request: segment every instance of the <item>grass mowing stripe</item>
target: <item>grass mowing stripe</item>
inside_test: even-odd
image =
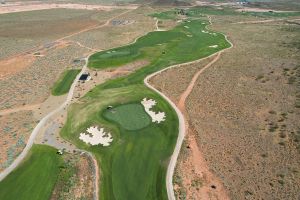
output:
[[[56,153],[57,150],[51,147],[43,145],[35,145],[31,148],[30,152],[22,164],[10,174],[2,181],[0,183],[0,199],[7,200],[32,200],[49,199],[51,195],[58,176],[59,170],[59,165],[63,163],[62,158],[58,155]]]
[[[57,96],[62,95],[68,93],[71,86],[77,75],[79,74],[80,70],[81,69],[73,69],[65,71],[59,79],[54,85],[52,89],[52,95]]]
[[[151,200],[158,199],[167,199],[166,186],[166,171],[170,157],[175,146],[178,134],[178,119],[175,111],[164,99],[144,85],[143,80],[147,75],[172,65],[200,59],[230,46],[223,35],[206,29],[207,20],[191,19],[183,22],[170,31],[152,32],[140,38],[133,44],[97,53],[91,56],[88,64],[89,68],[103,69],[123,65],[141,59],[148,60],[150,64],[127,76],[108,81],[98,86],[81,98],[80,103],[72,104],[68,111],[67,121],[61,132],[62,136],[79,147],[95,154],[101,168],[101,178],[100,199],[105,200],[123,200],[127,199],[134,200],[147,199]],[[145,97],[158,101],[154,109],[165,112],[166,120],[159,124],[151,123],[142,129],[132,130],[122,128],[122,123],[130,123],[123,115],[109,120],[104,116],[108,105],[129,105],[140,101]],[[112,133],[114,139],[110,147],[90,146],[79,140],[79,134],[92,125],[97,125]],[[128,110],[128,118],[135,112],[133,108],[132,112]],[[211,49],[212,44],[218,46]]]

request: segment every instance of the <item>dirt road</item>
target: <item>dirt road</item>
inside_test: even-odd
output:
[[[80,76],[86,71],[88,63],[89,56],[92,55],[93,52],[85,58],[85,64],[81,70],[81,71],[76,77],[70,89],[66,99],[63,104],[62,103],[59,107],[48,114],[43,118],[42,118],[32,132],[29,138],[25,147],[18,157],[14,160],[12,164],[0,173],[0,181],[1,181],[10,173],[21,163],[28,153],[34,143],[34,141],[41,128],[45,127],[46,124],[49,119],[56,114],[63,110],[67,108],[71,101],[72,100],[75,87],[78,81]],[[93,162],[95,165],[96,176],[95,179],[95,199],[99,199],[99,169],[97,163],[95,163],[95,158],[91,155],[89,156],[92,156]],[[105,24],[101,25],[102,26],[108,25],[112,20],[125,14],[132,11],[133,10],[129,10],[122,13],[109,19]],[[139,38],[137,38],[132,42],[134,43]],[[75,34],[78,34],[78,31],[77,33],[73,33],[72,36]],[[65,37],[64,38],[70,37],[70,35]],[[83,30],[79,32],[82,34]],[[58,41],[62,39],[62,38],[58,40]]]
[[[25,105],[21,107],[14,108],[2,110],[0,110],[0,115],[6,115],[8,114],[17,112],[22,111],[28,111],[33,110],[38,108],[41,104],[33,104],[31,105]]]
[[[153,90],[162,96],[173,108],[177,114],[178,115],[179,123],[179,128],[178,126],[179,131],[177,140],[175,148],[170,160],[167,171],[166,179],[166,183],[168,199],[173,200],[177,199],[175,197],[173,185],[173,176],[176,165],[177,160],[187,129],[187,120],[186,122],[183,114],[175,104],[174,102],[173,102],[165,95],[151,85],[149,83],[149,79],[150,79],[155,76],[166,70],[184,65],[193,64],[201,61],[207,58],[214,56],[216,56],[216,58],[203,69],[198,72],[195,75],[193,79],[190,87],[186,90],[186,94],[184,95],[183,99],[186,99],[192,89],[193,86],[195,82],[199,76],[203,71],[209,67],[218,60],[222,52],[228,50],[233,47],[233,44],[228,40],[226,35],[224,35],[228,43],[230,43],[230,47],[226,49],[224,49],[209,56],[198,60],[182,64],[174,65],[161,70],[147,76],[144,80],[144,84],[149,88]],[[212,24],[211,19],[212,18],[208,17],[210,25]],[[184,101],[182,99],[183,103],[184,105]]]
[[[213,60],[197,72],[193,77],[191,81],[186,89],[182,94],[180,97],[179,101],[177,105],[178,108],[183,112],[185,112],[185,102],[187,97],[188,97],[192,90],[195,84],[195,83],[200,75],[208,68],[216,62],[220,57],[222,52],[219,52]]]

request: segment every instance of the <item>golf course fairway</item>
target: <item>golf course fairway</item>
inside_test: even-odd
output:
[[[206,28],[209,23],[207,19],[199,15],[198,20],[194,14],[192,19],[188,19],[180,23],[173,30],[151,32],[137,40],[133,44],[93,54],[89,59],[88,67],[95,69],[115,68],[139,60],[147,60],[149,64],[124,77],[113,79],[97,86],[80,99],[80,103],[74,103],[69,107],[67,121],[61,132],[61,136],[73,143],[79,148],[92,152],[96,157],[100,167],[100,200],[141,200],[168,199],[166,189],[166,172],[170,157],[175,146],[178,134],[178,119],[175,111],[164,99],[144,85],[143,80],[148,75],[172,65],[183,63],[206,57],[223,49],[230,47],[230,45],[222,34],[211,31]],[[79,139],[79,134],[91,126],[99,126],[112,134],[113,140],[110,146],[104,147],[100,145],[93,146],[87,145]],[[166,119],[160,123],[146,121],[138,105],[143,98],[152,99],[158,103],[152,109],[156,112],[161,111],[166,113]],[[111,111],[107,110],[110,106],[114,107]],[[119,112],[121,116],[113,116]],[[140,118],[133,115],[141,116]]]
[[[20,166],[7,176],[4,180],[0,182],[0,200],[14,200],[18,199],[27,200],[35,200],[48,199],[51,197],[53,189],[57,180],[59,172],[59,166],[63,163],[63,159],[58,155],[56,153],[57,150],[51,147],[44,145],[34,145],[25,159],[20,165]]]

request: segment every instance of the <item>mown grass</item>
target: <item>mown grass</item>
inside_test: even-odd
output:
[[[59,167],[63,162],[62,158],[56,154],[56,149],[48,146],[42,145],[34,145],[31,150],[29,154],[22,164],[2,181],[0,183],[0,199],[7,200],[33,200],[48,199],[51,197],[52,191],[57,180],[59,172]]]
[[[66,70],[59,79],[54,85],[52,89],[52,95],[57,96],[62,95],[68,93],[73,82],[78,74],[79,74],[80,70],[81,69],[73,69],[69,70]]]
[[[230,46],[222,34],[210,32],[211,34],[201,32],[206,30],[207,21],[193,18],[185,21],[172,30],[163,32],[152,32],[140,38],[133,44],[94,54],[90,57],[88,67],[98,69],[113,68],[141,59],[148,60],[150,64],[125,77],[114,79],[96,87],[80,99],[80,103],[75,103],[69,108],[67,121],[61,132],[62,136],[79,147],[95,154],[101,168],[101,179],[100,198],[104,200],[114,200],[167,199],[166,188],[166,171],[169,160],[175,146],[178,134],[178,119],[176,113],[168,103],[156,93],[144,86],[143,81],[147,75],[174,64],[182,63],[205,57]],[[129,123],[132,114],[128,112],[128,119],[124,119],[126,115],[111,119],[105,117],[108,105],[129,105],[141,101],[144,97],[151,98],[158,102],[154,109],[166,112],[166,120],[160,124],[152,123],[138,130],[128,129],[124,123]],[[90,146],[79,140],[79,134],[94,124],[105,128],[106,132],[112,133],[114,139],[110,147]],[[211,45],[218,45],[218,48],[210,48]]]
[[[158,95],[150,90],[146,89],[144,85],[133,85],[131,86],[109,89],[96,92],[91,92],[80,100],[83,102],[79,104],[74,104],[69,108],[67,122],[61,131],[62,136],[76,144],[80,148],[85,149],[94,153],[101,167],[101,181],[100,195],[101,199],[107,199],[111,200],[116,199],[167,199],[165,191],[165,171],[168,159],[172,152],[177,138],[178,130],[178,120],[176,114],[168,104]],[[119,123],[108,120],[103,116],[106,111],[107,106],[121,104],[130,105],[142,100],[145,96],[154,99],[158,102],[157,109],[165,111],[168,119],[160,124],[152,123],[145,127],[137,130],[128,130]],[[88,146],[79,139],[79,134],[87,129],[86,128],[93,125],[98,125],[105,128],[105,131],[112,133],[114,139],[110,147],[94,146]]]
[[[144,107],[140,104],[142,103],[131,103],[133,104],[120,105],[112,109],[108,110],[106,110],[103,114],[103,116],[107,119],[117,123],[123,128],[127,130],[138,130],[147,126],[151,123],[151,119],[149,115],[145,112]]]

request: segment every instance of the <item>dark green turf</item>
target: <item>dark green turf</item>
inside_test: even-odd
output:
[[[51,147],[43,145],[34,145],[31,149],[29,154],[23,163],[15,170],[10,174],[2,181],[0,183],[0,200],[38,200],[49,199],[51,195],[57,179],[59,171],[59,167],[63,162],[62,158],[58,155],[56,153],[57,150]]]
[[[59,79],[54,85],[52,89],[52,95],[57,96],[62,95],[68,93],[71,86],[77,75],[79,74],[80,70],[81,69],[73,69],[65,71]]]
[[[134,104],[130,104],[120,105],[110,110],[106,110],[103,115],[107,119],[116,122],[123,128],[127,130],[138,130],[143,128],[147,126],[151,123],[151,119],[149,115],[145,112],[144,107],[140,104],[142,103],[132,103]]]
[[[149,64],[127,76],[110,80],[94,88],[81,99],[79,103],[72,104],[68,111],[67,121],[61,132],[62,136],[79,147],[95,154],[101,168],[101,178],[100,199],[105,200],[162,200],[167,199],[166,186],[166,170],[178,136],[178,118],[171,106],[160,96],[146,87],[143,82],[144,78],[148,75],[159,70],[175,64],[191,61],[205,57],[230,46],[223,35],[219,33],[215,35],[203,33],[202,30],[206,31],[207,20],[196,19],[194,17],[182,23],[172,30],[163,32],[152,32],[138,39],[136,43],[102,52],[96,53],[90,57],[88,67],[97,69],[114,68],[138,60],[148,60]],[[129,122],[132,117],[130,109],[119,118],[107,119],[107,105],[130,105],[141,101],[144,97],[156,100],[157,104],[154,109],[166,113],[166,120],[159,124],[151,123],[142,129],[134,130],[128,130],[127,126],[136,125],[136,120]],[[94,125],[104,127],[105,131],[112,133],[113,139],[111,146],[105,147],[99,146],[89,146],[79,140],[79,134]],[[218,48],[208,48],[212,45],[218,45]]]

